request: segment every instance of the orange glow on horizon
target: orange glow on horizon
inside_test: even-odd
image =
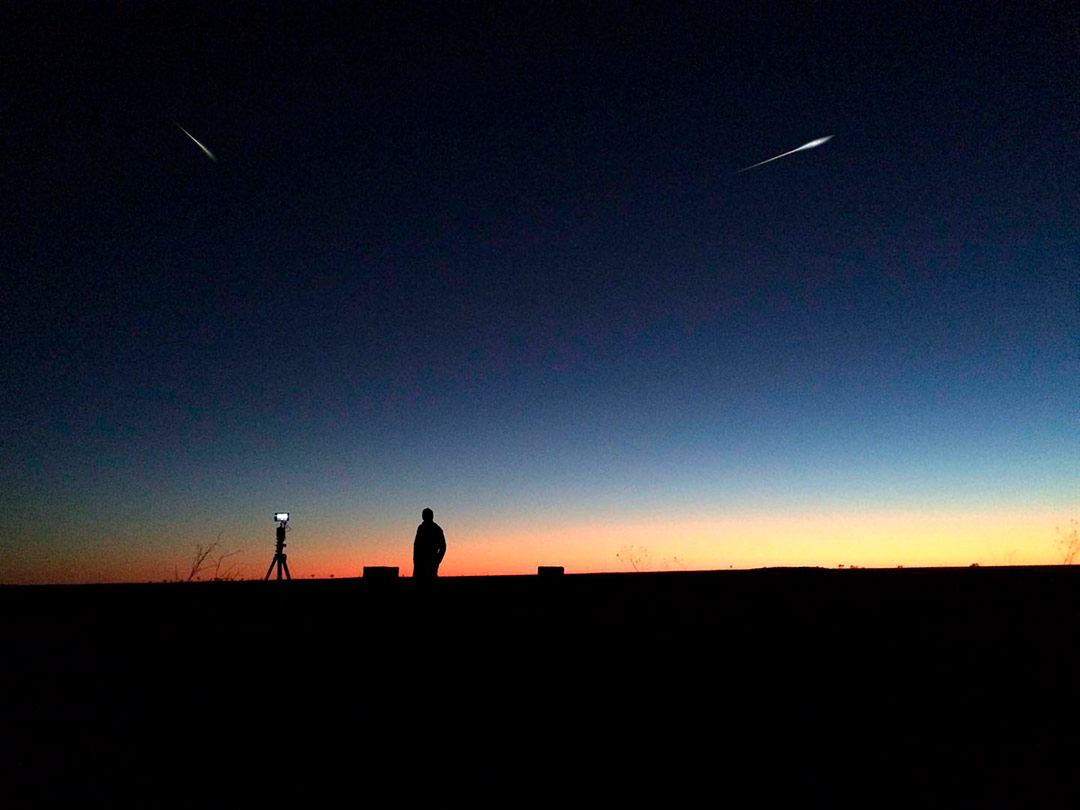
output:
[[[1040,565],[1057,563],[1054,528],[1067,522],[1067,516],[1043,513],[1006,512],[991,514],[827,514],[774,517],[750,516],[684,521],[662,520],[601,522],[508,532],[501,526],[444,523],[449,548],[439,573],[443,576],[532,575],[540,565],[563,565],[569,573],[623,572],[633,570],[616,555],[625,547],[634,546],[645,558],[639,561],[643,570],[694,570],[741,569],[775,566],[808,566],[915,567],[985,565]],[[313,567],[336,572],[336,576],[360,576],[364,565],[397,565],[404,577],[411,574],[411,544],[397,533],[392,541],[374,537],[362,551],[353,543],[335,542]]]
[[[985,565],[1039,565],[1060,563],[1054,528],[1068,524],[1068,514],[1017,511],[984,514],[962,513],[904,514],[900,513],[824,514],[719,517],[690,520],[600,520],[507,532],[504,525],[448,519],[443,524],[449,548],[439,574],[444,576],[533,575],[539,565],[562,565],[568,573],[623,572],[633,569],[617,555],[628,545],[637,549],[639,570],[691,570],[742,569],[776,566],[915,567]],[[397,566],[403,576],[411,576],[411,528],[362,535],[352,530],[322,531],[312,527],[296,535],[288,550],[290,570],[295,578],[358,577],[366,565]],[[185,576],[190,567],[191,546],[163,558],[142,547],[108,561],[75,557],[40,560],[38,566],[9,570],[6,583],[161,581]],[[226,562],[235,578],[262,579],[274,551],[264,532],[240,542],[239,554]]]

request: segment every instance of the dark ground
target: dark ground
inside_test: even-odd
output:
[[[1,588],[5,787],[27,786],[33,799],[133,795],[139,804],[244,796],[345,792],[351,804],[462,800],[483,804],[612,801],[770,805],[791,794],[810,804],[874,803],[903,794],[920,806],[1057,804],[1077,778],[1078,734],[1071,717],[1080,684],[1080,567],[874,570],[770,569],[753,571],[444,579],[424,589],[416,580],[346,580]]]

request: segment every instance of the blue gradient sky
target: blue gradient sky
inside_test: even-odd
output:
[[[298,575],[356,575],[364,564],[407,563],[413,529],[428,504],[448,534],[447,573],[529,572],[539,563],[565,563],[570,570],[617,570],[624,539],[698,567],[762,564],[966,564],[971,558],[1051,563],[1055,527],[1079,513],[1078,306],[1076,21],[1057,8],[762,6],[664,8],[492,6],[408,5],[335,11],[124,8],[112,15],[7,8],[4,78],[12,112],[5,165],[15,203],[3,215],[3,330],[1,582],[163,579],[219,533],[249,575],[260,575],[272,552],[272,510],[294,511],[290,562]],[[734,170],[831,133],[830,143],[736,176]],[[210,163],[173,123],[205,142],[220,162]]]

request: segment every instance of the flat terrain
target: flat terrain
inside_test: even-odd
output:
[[[443,579],[426,587],[410,579],[26,587],[0,587],[2,617],[4,763],[38,797],[115,795],[116,789],[201,795],[219,785],[242,791],[346,790],[357,802],[385,790],[397,801],[467,797],[471,803],[504,803],[508,795],[537,800],[595,793],[596,797],[689,802],[705,788],[716,798],[767,804],[781,791],[829,801],[864,779],[879,789],[912,791],[922,806],[962,801],[1002,805],[1056,800],[1076,773],[1077,730],[1065,711],[1075,706],[1080,673],[1080,567],[865,570],[806,569]]]

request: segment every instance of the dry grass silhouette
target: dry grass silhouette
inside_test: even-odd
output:
[[[643,547],[632,545],[625,545],[616,553],[616,557],[631,570],[638,573],[650,570],[652,559],[652,552],[648,549]]]
[[[1060,526],[1056,527],[1057,539],[1056,543],[1062,555],[1062,563],[1066,565],[1073,565],[1080,552],[1080,525],[1076,519],[1072,519],[1064,530]]]
[[[677,571],[686,569],[686,562],[677,555],[663,559],[658,566],[654,566],[652,551],[646,547],[631,545],[623,545],[616,554],[621,563],[634,572],[640,573],[651,571]]]
[[[239,550],[223,553],[219,552],[223,532],[219,532],[215,541],[206,545],[197,542],[187,575],[181,576],[178,569],[174,569],[174,581],[183,582],[201,581],[201,575],[211,571],[208,581],[232,581],[240,579],[238,569],[234,566],[223,567],[227,560],[239,553]]]

